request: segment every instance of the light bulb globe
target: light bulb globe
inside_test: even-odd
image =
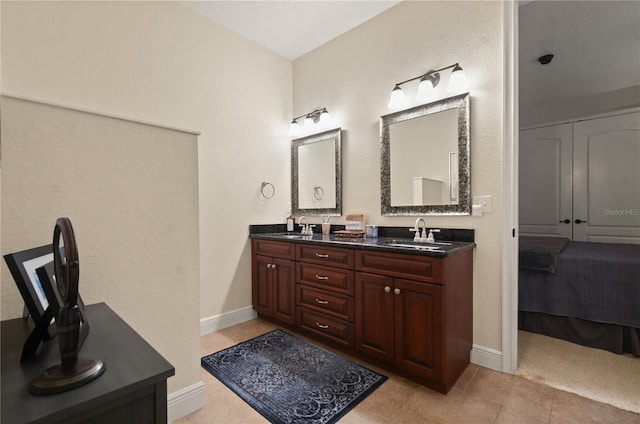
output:
[[[427,78],[423,78],[420,83],[418,87],[418,91],[416,97],[416,101],[422,102],[432,100],[435,96],[435,89],[432,81]]]
[[[290,125],[288,135],[292,136],[296,136],[300,134],[300,125],[296,122],[298,121],[293,120]]]
[[[391,94],[390,100],[388,104],[388,108],[393,109],[397,109],[402,108],[405,104],[405,98],[404,93],[400,87],[396,85]]]
[[[306,130],[311,129],[315,124],[313,118],[308,115],[307,116],[304,121],[303,126],[305,129]]]
[[[327,127],[330,125],[331,121],[331,117],[326,108],[320,113],[319,124],[323,127]]]
[[[465,73],[462,68],[457,64],[452,71],[447,88],[447,92],[460,92],[468,90],[470,85]]]

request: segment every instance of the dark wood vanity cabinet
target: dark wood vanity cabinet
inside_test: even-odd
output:
[[[252,301],[254,309],[263,316],[287,324],[294,325],[296,320],[295,309],[295,268],[294,264],[295,252],[292,243],[258,240],[253,240],[252,245]]]
[[[321,338],[345,347],[353,348],[355,339],[354,316],[355,318],[354,277],[353,267],[354,261],[354,251],[351,249],[299,244],[296,248],[296,281],[297,325],[301,328]]]
[[[463,250],[445,257],[435,257],[418,254],[388,252],[380,250],[327,246],[323,244],[286,242],[253,239],[253,305],[259,315],[285,325],[291,326],[311,336],[344,348],[349,352],[359,354],[442,393],[447,393],[469,363],[472,344],[472,304],[473,292],[472,249]]]
[[[472,264],[472,249],[442,258],[414,255],[358,250],[355,257],[356,315],[356,350],[362,353],[394,366],[401,373],[443,393],[447,393],[469,363],[472,344],[472,285],[473,281]]]
[[[380,275],[356,272],[356,285],[356,349],[365,354],[427,379],[438,380],[442,377],[442,355],[443,290],[441,286]]]

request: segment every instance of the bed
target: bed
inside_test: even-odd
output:
[[[520,237],[519,269],[519,329],[539,333],[587,346],[603,349],[617,353],[630,353],[640,357],[640,245],[628,244],[598,243],[570,241],[565,238],[537,237]]]

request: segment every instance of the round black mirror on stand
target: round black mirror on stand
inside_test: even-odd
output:
[[[99,360],[78,357],[81,316],[78,303],[79,265],[78,251],[72,226],[69,218],[60,218],[56,221],[53,240],[53,252],[56,284],[62,300],[56,321],[61,360],[61,364],[47,369],[30,384],[29,391],[34,394],[41,395],[64,392],[82,386],[99,377],[106,369],[104,363]]]

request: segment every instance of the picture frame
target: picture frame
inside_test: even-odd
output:
[[[57,288],[54,265],[53,261],[38,268],[36,271],[49,301],[49,308],[55,320],[60,309],[64,304]],[[78,293],[78,307],[80,315],[78,350],[80,350],[88,334],[90,327],[84,311],[85,306],[82,298]]]
[[[15,282],[24,301],[28,315],[32,318],[34,325],[38,325],[47,310],[49,303],[43,284],[38,276],[37,269],[53,261],[53,249],[52,244],[46,245],[9,254],[4,255],[4,259]],[[55,336],[56,332],[55,322],[52,318],[47,329],[47,335],[49,339]]]

